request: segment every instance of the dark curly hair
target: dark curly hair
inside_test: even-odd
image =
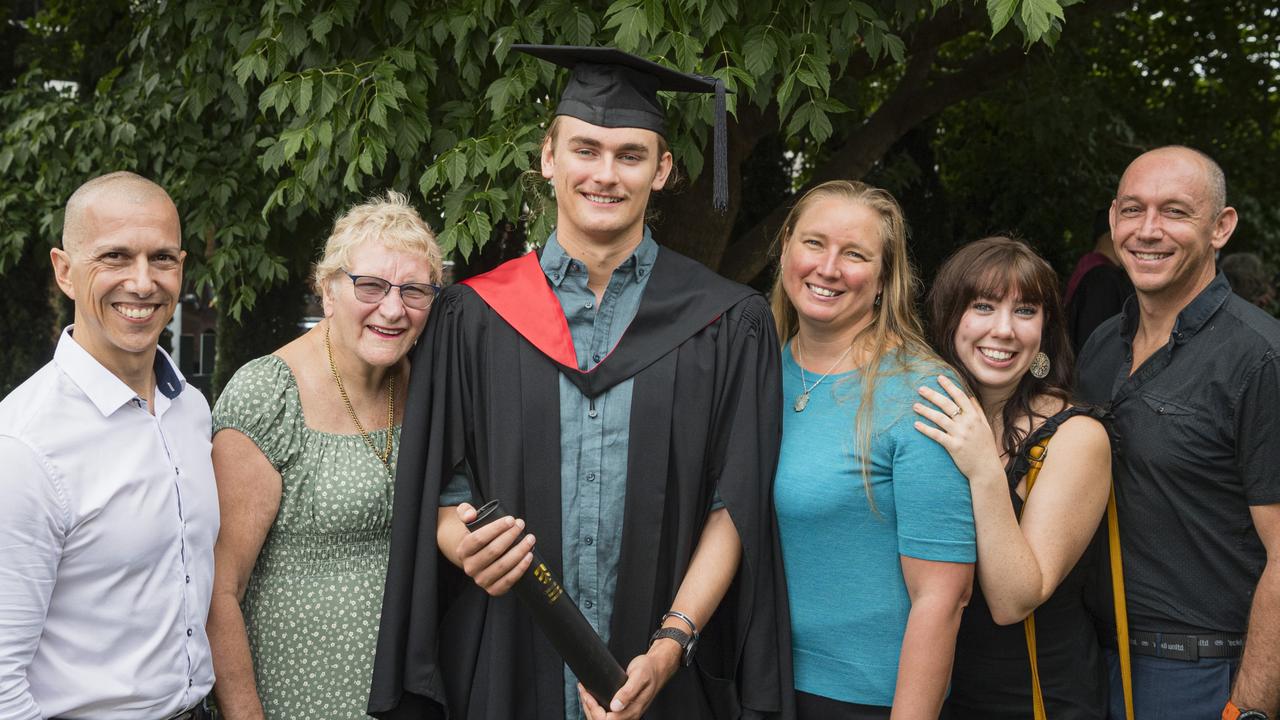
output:
[[[1040,348],[1050,359],[1050,373],[1041,380],[1027,372],[1020,381],[1002,410],[1003,450],[1012,458],[1028,432],[1015,423],[1024,415],[1033,421],[1047,417],[1036,411],[1034,401],[1037,396],[1048,395],[1070,403],[1074,361],[1059,294],[1058,278],[1051,266],[1024,242],[1004,236],[992,236],[969,243],[952,254],[941,268],[928,294],[927,300],[930,316],[929,340],[940,356],[958,372],[969,388],[976,388],[975,378],[956,355],[954,337],[964,314],[976,298],[1000,301],[1011,291],[1022,302],[1040,306],[1043,323]]]

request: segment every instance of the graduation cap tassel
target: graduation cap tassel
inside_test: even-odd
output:
[[[717,212],[726,213],[728,206],[727,167],[727,114],[726,89],[723,80],[715,79],[715,100],[714,151],[713,206]]]

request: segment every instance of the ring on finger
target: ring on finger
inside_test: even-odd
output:
[[[952,419],[954,419],[963,413],[963,408],[957,406],[955,412],[948,415]]]

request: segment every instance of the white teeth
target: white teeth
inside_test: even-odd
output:
[[[825,288],[812,285],[807,285],[808,288],[816,294],[823,297],[834,297],[840,294],[839,292]]]
[[[136,307],[131,307],[117,304],[113,306],[116,311],[128,318],[133,319],[145,319],[151,316],[156,311],[156,306]]]
[[[1168,256],[1168,253],[1151,253],[1135,252],[1135,254],[1139,259],[1152,261],[1161,259]]]
[[[979,351],[985,356],[998,361],[1004,361],[1013,357],[1013,352],[984,348],[979,348]]]
[[[585,197],[593,202],[600,203],[609,204],[621,202],[621,198],[589,194],[585,194]]]
[[[393,329],[385,328],[377,326],[368,326],[381,334],[388,335],[397,336],[405,331],[402,329]]]

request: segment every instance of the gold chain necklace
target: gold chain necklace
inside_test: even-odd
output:
[[[349,398],[335,364],[330,343],[329,327],[326,321],[325,336],[325,345],[332,376],[336,383],[347,410],[352,420],[364,441],[380,462],[391,472],[392,434],[393,436],[395,406],[394,402],[395,392],[395,375],[394,371],[389,375],[387,395],[388,401],[388,419],[386,441],[384,451],[380,453],[372,439],[360,421]]]

